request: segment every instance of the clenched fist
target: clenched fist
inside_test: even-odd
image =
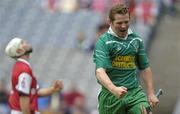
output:
[[[62,90],[63,88],[63,82],[61,80],[57,80],[53,83],[52,88],[53,92],[58,92]]]

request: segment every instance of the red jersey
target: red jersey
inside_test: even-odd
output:
[[[20,103],[19,98],[20,98],[19,94],[20,92],[25,94],[29,96],[30,100],[30,106],[31,114],[35,114],[35,111],[39,110],[38,109],[37,98],[38,98],[37,91],[37,82],[35,77],[34,76],[32,72],[32,70],[28,62],[22,59],[18,59],[16,63],[15,63],[13,67],[11,80],[12,84],[12,90],[9,99],[9,104],[12,110],[16,110],[20,112],[21,112]]]

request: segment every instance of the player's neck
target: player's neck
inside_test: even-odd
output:
[[[20,58],[28,61],[30,59],[30,55],[22,55]]]

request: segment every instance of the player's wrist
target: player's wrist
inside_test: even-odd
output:
[[[108,87],[108,90],[112,93],[114,93],[116,88],[116,86],[112,84],[112,85]]]
[[[51,93],[55,93],[56,91],[54,87],[50,87]]]
[[[148,96],[150,96],[155,95],[155,94],[154,90],[149,90],[151,91],[147,91]]]

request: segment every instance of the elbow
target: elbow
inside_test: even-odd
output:
[[[105,69],[103,68],[100,68],[96,69],[96,76],[100,76],[101,74],[105,72]]]

